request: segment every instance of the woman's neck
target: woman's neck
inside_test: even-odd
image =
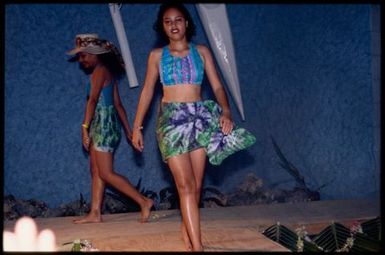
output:
[[[189,47],[189,42],[185,39],[186,40],[176,41],[170,41],[169,45],[169,49],[173,51],[180,52],[181,52],[188,49]]]

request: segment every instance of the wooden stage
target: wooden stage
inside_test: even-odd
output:
[[[301,203],[284,203],[265,205],[210,208],[201,208],[201,219],[202,239],[205,251],[223,251],[227,252],[238,251],[289,251],[284,247],[265,237],[261,232],[265,229],[279,222],[293,230],[300,226],[305,226],[309,234],[316,234],[333,222],[339,222],[348,227],[355,221],[361,222],[380,216],[380,201],[374,200],[329,200]],[[63,243],[70,242],[76,239],[87,239],[100,251],[184,251],[184,246],[180,236],[180,210],[168,210],[166,211],[153,211],[150,222],[142,224],[138,222],[140,216],[139,212],[103,215],[104,222],[78,225],[71,222],[77,217],[35,218],[39,231],[48,228],[54,231],[59,251],[69,251],[73,245],[62,245]],[[14,231],[15,221],[4,221],[4,230]]]

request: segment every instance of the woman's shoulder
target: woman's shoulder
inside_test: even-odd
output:
[[[151,50],[150,54],[153,55],[158,55],[162,54],[163,50],[163,48],[155,48]]]
[[[161,54],[162,56],[163,48],[155,48],[153,49],[152,49],[149,55],[149,58],[160,58]]]
[[[196,44],[195,46],[200,55],[204,58],[207,56],[210,56],[211,54],[209,49],[206,45],[202,44]]]
[[[108,68],[102,65],[98,65],[100,66],[96,66],[91,76],[91,82],[93,83],[97,81],[112,80],[110,70],[109,72]],[[102,83],[104,83],[103,81]]]
[[[206,48],[207,50],[207,46],[204,44],[190,43],[193,45],[197,48],[199,49],[203,49]]]
[[[158,64],[161,58],[162,54],[162,52],[163,48],[154,48],[154,50],[153,48],[149,54],[148,59],[149,63],[153,63]]]
[[[202,44],[194,44],[196,48],[199,52],[200,53],[202,54],[203,52],[203,54],[209,52],[209,49],[206,45]]]
[[[110,73],[110,72],[107,67],[106,67],[103,65],[100,65],[96,66],[92,74],[92,76],[100,76],[104,77],[109,75]]]

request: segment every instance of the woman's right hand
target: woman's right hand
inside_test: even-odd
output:
[[[89,147],[90,141],[88,131],[86,128],[82,127],[82,140],[83,146],[87,152],[88,150],[89,152]]]
[[[143,136],[141,130],[142,129],[134,129],[132,137],[132,143],[135,149],[141,152],[143,151],[144,145],[143,140]]]

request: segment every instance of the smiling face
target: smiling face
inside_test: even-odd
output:
[[[186,30],[187,22],[183,14],[178,9],[174,8],[169,8],[171,9],[166,10],[163,16],[163,27],[164,31],[171,41],[172,40],[179,40],[184,38],[186,33]]]

